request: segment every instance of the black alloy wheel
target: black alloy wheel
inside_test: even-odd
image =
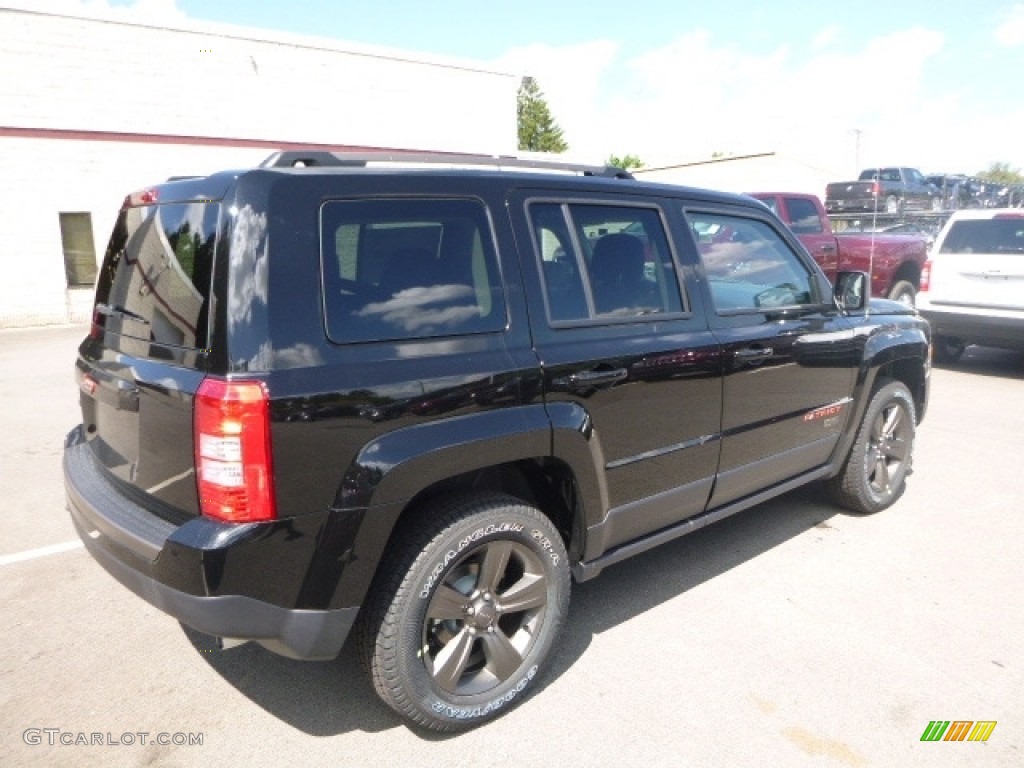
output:
[[[497,493],[461,493],[436,499],[407,520],[389,561],[381,565],[358,636],[362,655],[379,696],[398,713],[417,724],[433,730],[454,731],[480,724],[506,711],[525,697],[526,691],[542,669],[568,609],[570,578],[564,541],[548,517],[520,499]]]
[[[829,489],[837,502],[851,511],[862,513],[874,513],[889,507],[903,495],[912,466],[912,454],[916,425],[915,404],[907,387],[900,381],[881,380],[877,384],[865,412],[849,455],[840,473],[829,482]]]

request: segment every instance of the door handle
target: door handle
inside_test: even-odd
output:
[[[750,347],[738,350],[734,354],[735,357],[743,361],[750,361],[767,359],[773,355],[773,349],[770,347]]]
[[[616,369],[592,371],[574,373],[566,377],[560,377],[552,381],[553,386],[558,389],[576,391],[587,391],[610,386],[627,378],[629,372],[623,368]]]

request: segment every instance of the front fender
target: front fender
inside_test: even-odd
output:
[[[907,318],[902,322],[894,318],[892,323],[880,322],[876,319],[866,319],[867,323],[878,322],[876,326],[863,326],[858,330],[865,336],[861,363],[854,389],[854,407],[845,433],[836,446],[832,459],[834,471],[839,472],[850,450],[878,377],[885,370],[898,373],[901,368],[916,371],[919,367],[922,374],[916,382],[912,380],[908,383],[915,400],[919,404],[918,423],[923,418],[928,399],[930,331],[926,323],[918,318]]]

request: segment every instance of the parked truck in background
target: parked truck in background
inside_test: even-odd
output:
[[[834,283],[837,273],[844,271],[862,271],[871,274],[872,293],[875,297],[895,299],[913,305],[919,287],[922,268],[927,258],[927,239],[924,235],[867,233],[859,234],[834,234],[827,212],[816,195],[797,193],[759,192],[749,194],[765,204],[788,225],[822,268],[829,280]]]
[[[931,184],[916,168],[900,167],[864,169],[856,181],[841,181],[827,184],[826,191],[825,207],[829,213],[856,211],[898,213],[909,209],[938,211],[943,209],[944,203],[942,190]]]

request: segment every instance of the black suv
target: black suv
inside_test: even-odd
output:
[[[834,290],[800,244],[765,206],[750,198],[636,181],[621,171],[480,158],[391,157],[378,169],[369,157],[283,152],[256,169],[169,181],[125,199],[99,274],[92,325],[76,359],[83,420],[66,438],[64,469],[70,513],[90,553],[125,586],[190,627],[233,643],[250,640],[292,658],[332,659],[352,630],[380,697],[409,720],[441,731],[483,722],[521,700],[545,664],[567,611],[571,578],[591,579],[609,565],[814,480],[826,480],[840,504],[861,513],[882,510],[901,496],[910,471],[913,438],[927,403],[930,329],[909,307],[879,300],[865,306],[866,274],[842,273]]]

